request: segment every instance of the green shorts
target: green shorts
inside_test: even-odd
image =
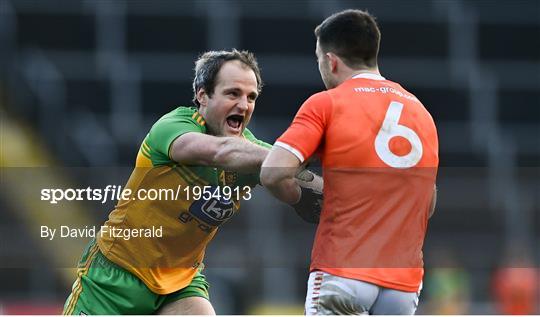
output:
[[[109,260],[100,252],[96,243],[93,239],[85,250],[78,266],[77,279],[73,285],[71,293],[64,306],[63,314],[68,315],[118,315],[131,314],[146,315],[153,314],[166,304],[186,297],[201,297],[209,299],[208,290],[209,286],[204,277],[199,271],[188,286],[176,292],[165,295],[155,294],[137,277]]]

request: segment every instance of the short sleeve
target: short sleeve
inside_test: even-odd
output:
[[[146,145],[150,148],[152,162],[154,166],[157,165],[166,164],[172,161],[169,156],[169,149],[175,139],[184,134],[190,132],[194,132],[205,133],[205,129],[200,120],[200,116],[197,112],[191,111],[191,115],[186,111],[190,110],[178,110],[176,113],[167,115],[158,120],[151,129],[146,140]]]
[[[332,107],[332,100],[328,92],[321,92],[311,96],[305,101],[299,110],[288,129],[279,137],[275,144],[289,151],[297,157],[302,162],[309,158],[318,148],[325,133],[327,124],[331,115]]]
[[[246,128],[243,133],[243,136],[249,141],[260,146],[265,148],[269,149],[273,146],[271,144],[267,143],[256,138],[250,130]]]

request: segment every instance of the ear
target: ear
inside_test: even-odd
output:
[[[197,100],[201,106],[206,106],[208,102],[208,95],[204,89],[205,88],[200,88],[196,94]]]
[[[334,54],[330,52],[329,51],[326,55],[328,59],[329,67],[332,73],[337,73],[338,61],[339,58]]]

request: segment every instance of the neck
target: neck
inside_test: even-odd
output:
[[[378,67],[373,68],[358,70],[353,70],[350,75],[350,79],[351,78],[357,75],[362,74],[368,73],[369,74],[375,74],[380,76],[381,75],[379,71]]]
[[[373,74],[380,75],[379,68],[376,66],[372,68],[353,69],[349,68],[344,69],[338,74],[338,78],[339,84],[340,84],[349,79],[357,75],[367,73]]]

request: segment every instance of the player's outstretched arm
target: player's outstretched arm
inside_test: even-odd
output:
[[[261,184],[267,188],[275,197],[284,202],[293,205],[299,201],[301,196],[301,189],[299,185],[295,180],[295,177],[297,170],[301,163],[298,158],[288,151],[278,146],[274,146],[269,154],[264,161],[261,170],[260,178]]]
[[[169,157],[176,162],[184,164],[221,167],[228,170],[242,172],[258,172],[269,150],[240,137],[218,137],[196,132],[190,132],[182,135],[173,142],[169,150]]]

